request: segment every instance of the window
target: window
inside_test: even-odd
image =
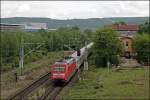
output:
[[[128,42],[126,42],[126,46],[128,46]]]
[[[63,67],[54,67],[54,71],[60,72],[64,72],[65,70],[65,68]]]

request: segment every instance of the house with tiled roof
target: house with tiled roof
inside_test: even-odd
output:
[[[137,33],[139,29],[139,25],[127,24],[116,24],[111,26],[113,27],[112,28],[116,31],[117,31],[118,34],[120,39],[121,40],[124,47],[124,56],[130,58],[133,52],[132,42],[133,40],[132,41],[133,36]]]
[[[133,24],[114,24],[116,25],[112,25],[112,28],[116,31],[118,31],[116,32],[120,35],[118,36],[127,36],[131,37],[135,35],[139,29],[139,25]]]

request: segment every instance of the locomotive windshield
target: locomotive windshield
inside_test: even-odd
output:
[[[65,70],[65,68],[63,67],[56,67],[55,66],[54,71],[60,72],[64,72]]]
[[[53,71],[58,72],[64,72],[65,71],[65,67],[64,64],[60,63],[56,63],[58,64],[55,64],[54,68],[53,66]]]

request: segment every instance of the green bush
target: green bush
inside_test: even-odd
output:
[[[149,21],[145,22],[145,23],[140,25],[140,28],[138,32],[139,34],[146,33],[150,35],[150,30],[149,32],[150,28],[150,22]]]
[[[4,72],[8,71],[8,70],[12,69],[12,66],[9,64],[10,65],[6,64],[2,66],[1,67],[1,71]]]
[[[12,64],[12,68],[16,68],[19,67],[19,58],[17,57],[15,57],[13,63]]]
[[[150,38],[149,40],[150,35],[148,34],[140,34],[136,35],[136,36],[133,40],[133,42],[134,52],[137,53],[137,57],[135,58],[137,58],[139,62],[148,62],[148,57],[150,56],[150,52],[149,48],[150,44]]]
[[[115,55],[120,55],[122,52],[122,46],[120,40],[119,40],[117,35],[115,31],[114,31],[110,28],[108,27],[104,27],[104,28],[97,30],[96,33],[97,33],[95,39],[94,43],[94,47],[93,50],[94,48],[95,62],[96,66],[106,66],[107,64],[108,59],[110,61],[112,61],[112,63],[117,63],[117,59],[113,57],[117,56]]]
[[[81,47],[85,45],[85,40],[90,39],[91,39],[92,33],[92,31],[88,30],[82,33],[78,27],[61,27],[57,30],[52,32],[47,32],[44,30],[39,30],[39,31],[35,33],[21,32],[1,32],[0,50],[1,52],[0,56],[2,60],[0,61],[2,62],[1,66],[8,64],[14,68],[18,66],[19,60],[19,54],[22,42],[23,43],[36,43],[34,44],[28,44],[30,45],[24,44],[24,54],[26,54],[40,45],[35,44],[37,43],[46,43],[32,53],[28,55],[24,58],[24,63],[26,64],[39,59],[43,56],[45,56],[50,52],[59,51],[64,49],[64,44],[65,44],[71,47],[73,46],[81,48]],[[68,50],[68,49],[69,48],[65,49]],[[53,56],[55,56],[54,54]],[[8,69],[10,69],[9,67]],[[41,52],[38,52],[39,51]]]
[[[120,62],[119,58],[120,60],[119,55],[117,56],[118,55],[114,55],[110,57],[110,61],[113,65],[114,64],[118,65]]]

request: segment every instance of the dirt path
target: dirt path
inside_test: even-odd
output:
[[[121,59],[125,62],[121,64],[121,66],[126,67],[137,67],[142,66],[136,61],[138,60],[132,59],[127,59],[123,58]]]

